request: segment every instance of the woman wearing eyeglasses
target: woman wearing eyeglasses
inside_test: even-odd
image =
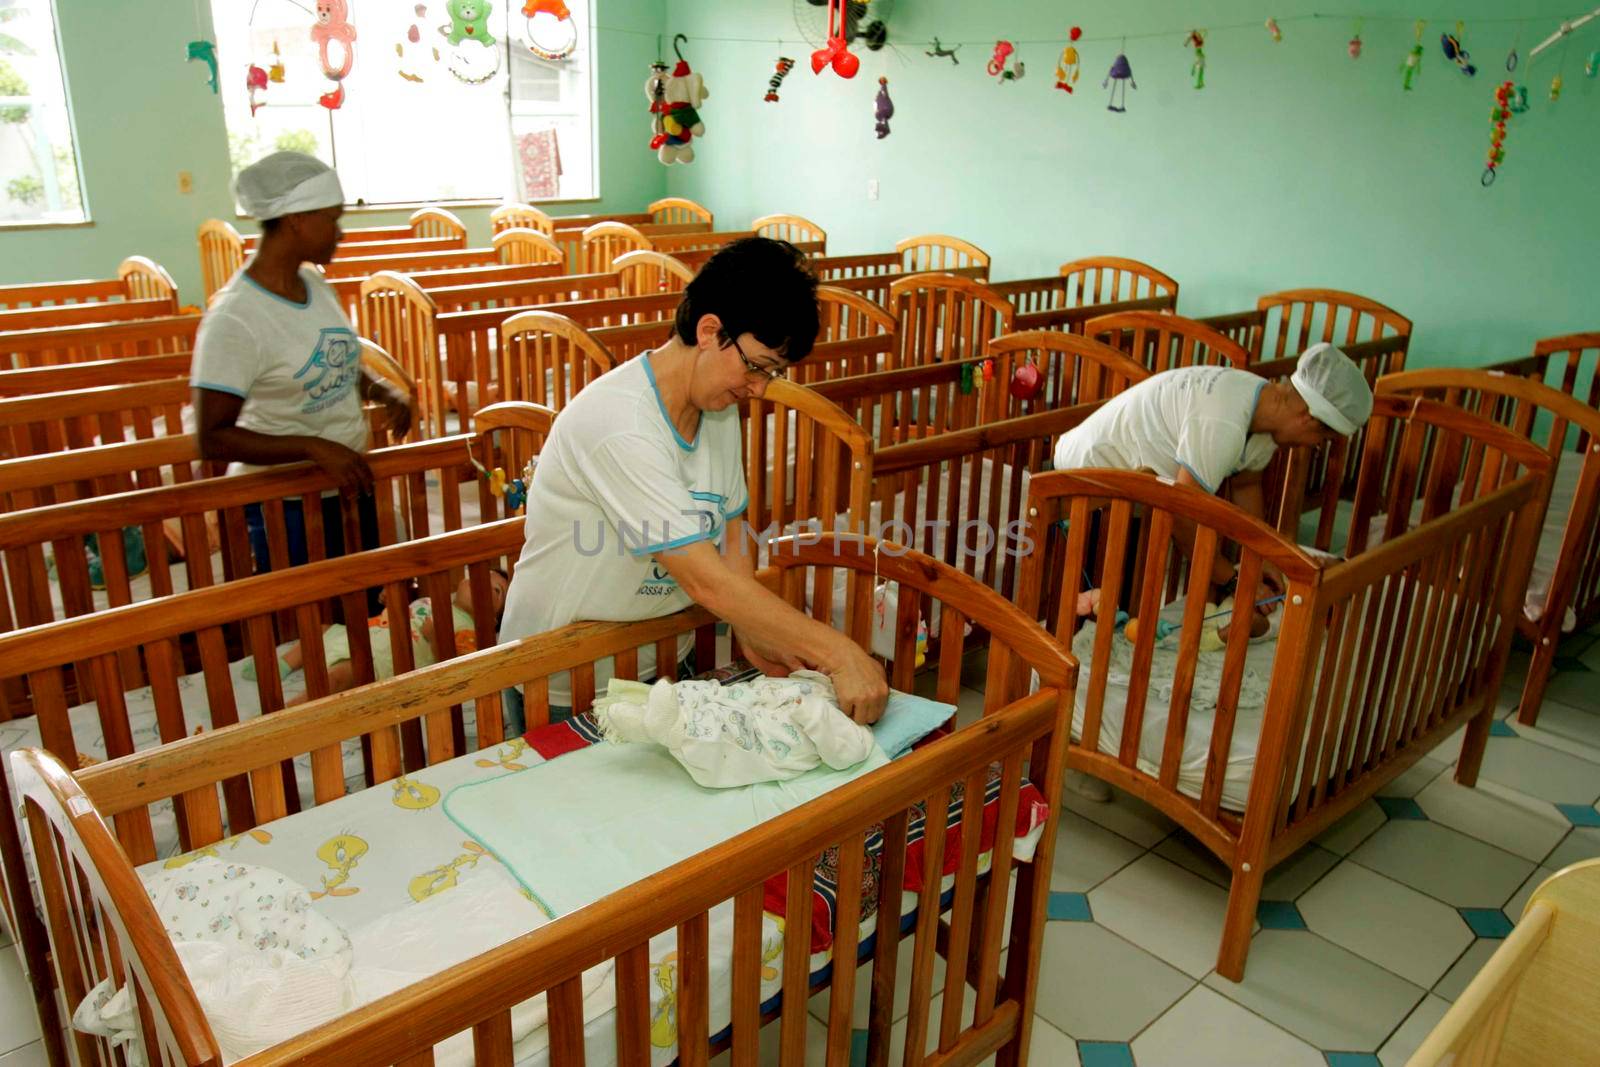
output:
[[[665,616],[697,603],[732,625],[750,662],[770,675],[809,665],[830,675],[843,710],[860,723],[877,721],[888,695],[883,668],[845,635],[797,610],[755,580],[754,548],[741,520],[748,506],[738,403],[764,394],[768,383],[809,354],[819,328],[815,280],[801,254],[786,242],[751,238],[731,243],[711,258],[687,287],[676,314],[674,334],[662,347],[611,370],[583,390],[563,409],[541,454],[528,492],[525,544],[511,583],[500,638],[504,641],[551,630],[577,620],[632,621]],[[565,675],[550,678],[552,721],[570,714],[571,684]],[[655,671],[653,649],[640,650],[639,676],[649,678]],[[512,727],[521,731],[520,700],[508,690]],[[596,691],[602,691],[611,673],[601,663],[596,670]]]

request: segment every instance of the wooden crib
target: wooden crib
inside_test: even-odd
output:
[[[191,400],[187,377],[183,377],[0,399],[0,459],[30,456],[132,439],[183,433],[183,412]]]
[[[425,291],[456,287],[519,282],[559,276],[562,272],[561,265],[541,263],[518,263],[507,265],[482,266],[421,271],[397,272]],[[380,271],[371,275],[331,278],[330,284],[352,321],[359,319],[362,287]]]
[[[1516,926],[1407,1062],[1407,1067],[1531,1067],[1592,1062],[1600,1037],[1600,1016],[1593,1009],[1600,992],[1600,860],[1590,860],[1567,867],[1542,883],[1534,892]]]
[[[91,324],[134,321],[176,314],[179,309],[175,296],[113,301],[101,301],[35,308],[31,307],[0,311],[0,338],[15,331],[25,331]]]
[[[968,270],[979,272],[976,276],[987,279],[991,257],[981,248],[963,239],[944,234],[927,234],[902,239],[896,243],[895,252],[901,263],[901,268],[908,273],[940,272],[958,270]]]
[[[819,244],[817,255],[825,255],[827,233],[820,225],[801,216],[783,213],[764,215],[753,220],[750,228],[758,235],[797,244],[801,242],[815,242]]]
[[[1380,397],[1372,419],[1345,562],[1319,562],[1281,534],[1210,495],[1138,472],[1068,471],[1035,476],[1029,494],[1031,548],[1017,594],[1026,615],[1047,618],[1064,646],[1083,649],[1074,604],[1091,587],[1101,590],[1087,649],[1069,764],[1145,799],[1195,836],[1234,872],[1216,970],[1233,981],[1241,980],[1264,875],[1465,724],[1467,729],[1455,776],[1464,786],[1475,784],[1530,566],[1551,461],[1524,437],[1460,409],[1427,400]],[[1200,653],[1212,562],[1227,543],[1238,546],[1238,602],[1219,662]],[[1253,695],[1242,690],[1250,655],[1249,622],[1268,567],[1284,575],[1286,595],[1270,665],[1255,659]],[[1158,677],[1173,677],[1170,701],[1154,696],[1158,612],[1185,593],[1177,637],[1168,639]],[[1119,607],[1141,622],[1131,648],[1114,624]],[[1376,514],[1386,515],[1383,543],[1367,548],[1366,526]]]
[[[98,385],[148,381],[187,376],[191,369],[192,353],[185,351],[169,355],[141,356],[0,371],[0,397],[11,397],[78,390]]]
[[[1395,310],[1364,296],[1333,289],[1296,289],[1267,294],[1259,299],[1253,311],[1204,317],[1200,320],[1244,346],[1256,361],[1293,359],[1315,342],[1332,342],[1341,348],[1361,342],[1398,340],[1394,370],[1402,367],[1412,328],[1412,321]]]
[[[519,203],[506,203],[490,212],[491,231],[497,234],[505,230],[516,228],[529,228],[548,236],[553,235],[554,219],[542,210],[527,204]]]
[[[966,359],[985,354],[988,341],[1014,329],[1015,311],[1010,303],[981,281],[946,273],[916,273],[901,278],[890,285],[887,308],[895,318],[897,347],[893,366],[904,367]]]
[[[399,254],[445,252],[465,249],[465,228],[453,214],[439,209],[422,209],[415,212],[407,225],[344,229],[334,260]],[[259,234],[241,236],[235,227],[223,220],[209,219],[199,227],[198,240],[203,289],[207,303],[243,266],[247,254],[253,252],[259,241]]]
[[[1377,382],[1378,395],[1422,395],[1470,410],[1541,442],[1553,462],[1552,493],[1535,568],[1538,589],[1529,589],[1532,601],[1517,613],[1517,626],[1534,647],[1519,703],[1519,722],[1535,726],[1570,609],[1577,629],[1591,625],[1600,614],[1600,537],[1595,518],[1600,509],[1600,411],[1568,394],[1526,378],[1502,372],[1432,369],[1390,374]]]
[[[1154,267],[1131,260],[1107,257],[1064,264],[1057,275],[991,283],[991,287],[1012,304],[1016,312],[1016,330],[1059,329],[1082,334],[1088,321],[1102,315],[1141,311],[1170,311],[1176,307],[1177,283]]]
[[[994,636],[982,720],[812,802],[470,961],[246,1060],[252,1066],[337,1059],[353,1065],[432,1062],[432,1045],[451,1034],[470,1029],[478,1064],[512,1064],[510,1008],[549,989],[550,1061],[558,1067],[584,1062],[583,970],[616,959],[616,1062],[633,1067],[650,1063],[650,937],[676,929],[681,990],[676,1003],[678,1063],[704,1066],[711,1051],[709,909],[733,901],[730,1038],[733,1063],[755,1065],[765,1011],[761,996],[763,882],[787,871],[780,1034],[784,1063],[806,1059],[813,870],[823,850],[838,845],[840,870],[833,928],[852,951],[865,907],[906,919],[882,924],[860,959],[873,961],[866,1064],[886,1064],[896,992],[909,988],[908,1048],[937,1040],[936,1063],[975,1063],[994,1053],[1007,1066],[1027,1064],[1055,833],[1053,804],[1030,863],[1013,863],[1023,772],[1047,798],[1059,792],[1075,665],[1037,626],[996,595],[932,560],[832,537],[817,545],[783,544],[762,579],[798,605],[808,583],[827,587],[836,568],[899,582],[901,611],[939,608],[946,620],[970,619]],[[497,692],[517,683],[536,695],[557,671],[592,672],[594,661],[615,655],[625,675],[639,646],[661,644],[712,621],[699,609],[635,624],[583,624],[472,654],[409,675],[71,774],[55,757],[30,752],[19,761],[31,835],[37,842],[55,968],[70,1006],[107,973],[132,984],[141,1016],[140,1039],[153,1062],[192,1065],[218,1063],[215,1040],[132,865],[153,859],[150,808],[165,797],[181,802],[189,847],[283,818],[291,795],[276,768],[309,751],[316,804],[337,803],[347,788],[337,757],[340,743],[361,738],[371,753],[372,783],[384,789],[404,768],[396,728],[426,733],[430,764],[469,750],[452,726],[454,706],[473,699],[479,749],[501,741]],[[833,965],[825,1060],[836,1067],[850,1063],[857,967]],[[947,896],[938,877],[923,878],[913,914],[902,911],[909,850],[926,801],[923,870],[956,872]],[[1014,885],[979,874],[984,786],[999,763],[992,870],[1017,873]],[[938,697],[953,703],[960,683],[960,640],[941,652]],[[860,888],[868,838],[882,834],[882,859],[875,896]],[[224,821],[219,786],[253,806],[254,822]],[[1010,682],[1013,663],[1039,673],[1042,689],[1023,697]],[[960,829],[945,833],[954,790],[964,785]],[[85,1060],[111,1051],[96,1038],[73,1034]],[[903,928],[913,944],[910,976],[897,974]],[[27,661],[48,670],[49,653],[35,643]],[[935,952],[949,960],[942,986],[934,982]],[[1007,960],[1001,961],[1009,905],[1013,904]],[[935,999],[942,991],[943,1007],[930,1034]],[[491,537],[493,527],[449,538]],[[360,580],[341,573],[341,589]]]
[[[1127,353],[1153,373],[1196,365],[1217,365],[1249,370],[1250,354],[1241,345],[1201,322],[1168,312],[1128,311],[1098,316],[1084,325],[1086,335]]]
[[[0,286],[0,311],[29,309],[42,310],[52,307],[148,300],[168,300],[176,312],[176,284],[166,270],[146,256],[131,256],[119,264],[116,277],[109,279],[88,279]]]
[[[447,270],[504,265],[498,249],[492,247],[482,248],[461,248],[432,251],[362,255],[336,259],[322,267],[325,277],[331,281],[344,278],[369,276],[383,270],[391,270],[401,273],[411,273],[435,270]]]
[[[10,332],[0,336],[0,370],[191,351],[200,321],[198,314],[151,317],[134,321],[40,328]]]

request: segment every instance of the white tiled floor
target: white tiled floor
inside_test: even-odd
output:
[[[1414,798],[1421,818],[1392,818],[1370,801],[1268,875],[1263,899],[1294,904],[1307,929],[1258,929],[1242,984],[1213,973],[1228,872],[1212,856],[1147,805],[1120,793],[1106,805],[1067,795],[1053,869],[1053,891],[1086,895],[1093,921],[1052,921],[1046,928],[1032,1058],[1040,1067],[1302,1067],[1326,1064],[1329,1051],[1363,1054],[1346,1062],[1400,1066],[1501,942],[1473,934],[1458,908],[1501,909],[1513,922],[1537,885],[1567,863],[1600,855],[1600,829],[1575,829],[1555,804],[1593,804],[1600,796],[1600,672],[1586,679],[1576,666],[1585,656],[1600,669],[1600,640],[1582,634],[1571,642],[1536,731],[1509,724],[1517,736],[1492,736],[1478,788],[1465,790],[1451,779],[1455,751],[1449,742],[1382,791],[1385,798]],[[44,1063],[15,951],[0,951],[0,1067],[29,1067]],[[828,1011],[826,995],[812,1000],[808,1063],[821,1064]],[[892,1041],[893,1063],[904,1045],[906,1004],[899,1001]],[[869,971],[862,971],[854,1017],[858,1027],[865,1018]],[[960,703],[963,721],[977,713],[981,698],[968,690]],[[762,1046],[776,1052],[777,1028],[768,1027]],[[1518,653],[1508,677],[1520,678],[1525,657]],[[1507,688],[1501,714],[1509,714],[1517,695]]]

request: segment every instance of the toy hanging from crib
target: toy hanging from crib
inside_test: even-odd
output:
[[[1461,37],[1463,33],[1463,23],[1457,22],[1455,34],[1446,33],[1441,35],[1441,46],[1446,57],[1455,63],[1465,76],[1471,77],[1476,75],[1476,66],[1470,62],[1470,56],[1461,43]]]
[[[849,79],[855,76],[859,68],[859,58],[849,51],[847,35],[848,14],[845,7],[847,0],[829,0],[829,30],[828,41],[824,47],[813,52],[811,63],[814,73],[819,75],[823,67],[831,65],[835,73],[842,78]]]
[[[195,40],[187,43],[186,50],[186,62],[199,60],[205,63],[210,71],[207,84],[215,94],[219,92],[218,73],[218,67],[214,42],[207,40]]]
[[[1119,52],[1109,70],[1107,77],[1102,83],[1102,89],[1110,85],[1111,92],[1107,110],[1120,113],[1125,112],[1126,92],[1129,86],[1136,90],[1137,85],[1133,78],[1131,66],[1125,54]],[[1118,104],[1119,89],[1121,89],[1122,104]]]
[[[936,58],[949,58],[954,65],[959,65],[959,60],[956,54],[960,46],[959,44],[950,49],[944,49],[936,36],[932,42],[931,50],[925,51],[925,55]]]
[[[1019,79],[1025,74],[1025,67],[1019,56],[1015,60],[1015,46],[1009,40],[998,40],[995,45],[993,54],[986,68],[990,75],[999,78],[1002,83]],[[1007,67],[1008,60],[1012,60],[1011,67]]]
[[[319,62],[325,77],[340,82],[349,75],[353,65],[353,45],[358,33],[349,21],[347,0],[316,0],[316,22],[311,26],[310,37],[318,47]],[[339,63],[333,63],[331,46],[338,44]]]
[[[775,66],[775,72],[769,80],[768,85],[768,90],[764,97],[765,102],[779,102],[779,89],[783,81],[793,68],[795,60],[788,57],[780,57]]]
[[[264,92],[268,88],[269,82],[268,72],[253,63],[247,67],[246,84],[250,113],[253,118],[256,113],[265,103],[258,98],[258,93]]]
[[[1495,91],[1495,105],[1491,113],[1491,141],[1481,182],[1486,187],[1493,184],[1497,176],[1497,171],[1505,156],[1504,144],[1508,122],[1513,113],[1515,87],[1512,81],[1506,80]]]
[[[569,9],[562,0],[525,0],[521,10],[525,18],[525,43],[531,53],[547,61],[558,61],[568,58],[575,52],[578,41],[578,31]]]
[[[1425,20],[1417,20],[1415,27],[1415,41],[1402,66],[1403,80],[1403,91],[1412,91],[1414,79],[1420,75],[1421,63],[1424,53],[1422,38],[1425,26]]]
[[[520,478],[507,480],[503,467],[497,467],[492,470],[485,468],[477,459],[469,457],[472,464],[487,483],[488,489],[493,496],[504,499],[509,512],[514,512],[523,507],[526,501],[528,487],[531,483],[536,465],[536,458],[529,458]]]
[[[1265,22],[1265,28],[1275,43],[1281,43],[1283,39],[1282,33],[1274,17],[1268,17]]]
[[[889,122],[894,114],[894,106],[888,91],[886,77],[880,76],[879,81],[879,89],[875,99],[875,129],[877,138],[881,140],[887,137],[891,132]]]
[[[1204,49],[1204,36],[1201,30],[1191,30],[1184,44],[1194,48],[1195,56],[1190,72],[1194,79],[1194,88],[1201,91],[1205,86],[1204,79],[1206,63]]]
[[[274,40],[273,47],[273,61],[268,70],[268,78],[270,82],[282,84],[285,79],[285,68],[281,58],[281,54],[278,43]]]
[[[1080,55],[1074,43],[1081,37],[1082,31],[1080,27],[1074,26],[1069,29],[1069,42],[1063,49],[1055,72],[1056,76],[1055,87],[1070,94],[1074,92],[1074,87],[1080,76]]]
[[[652,74],[645,87],[647,97],[651,102],[653,136],[649,146],[658,152],[658,159],[664,164],[693,162],[694,153],[691,141],[695,136],[703,136],[705,128],[697,109],[709,95],[699,74],[694,73],[682,56],[679,45],[688,40],[685,34],[676,34],[672,45],[679,60],[668,77],[666,63],[659,61],[652,65]]]
[[[1037,398],[1041,391],[1044,383],[1042,374],[1034,361],[1030,359],[1014,371],[1009,386],[1009,391],[1012,397],[1023,402],[1031,401]]]

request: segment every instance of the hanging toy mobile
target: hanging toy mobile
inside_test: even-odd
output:
[[[273,49],[273,62],[268,70],[268,80],[273,83],[283,83],[285,79],[285,68],[282,62],[278,43],[274,40]]]
[[[691,142],[694,136],[703,136],[705,128],[696,108],[710,95],[700,75],[692,71],[681,53],[680,42],[688,42],[686,35],[676,34],[672,46],[679,59],[669,78],[666,73],[667,65],[659,61],[652,65],[652,74],[645,87],[646,95],[651,102],[653,135],[649,146],[658,152],[658,159],[664,164],[693,162],[694,155]]]
[[[508,511],[514,512],[523,507],[526,501],[527,489],[533,478],[536,464],[536,458],[530,458],[519,478],[507,480],[503,467],[496,467],[491,471],[476,459],[469,456],[469,460],[486,482],[491,495],[505,500]]]
[[[1420,75],[1421,63],[1424,52],[1422,37],[1425,25],[1424,20],[1418,20],[1415,25],[1415,41],[1402,66],[1404,91],[1412,91],[1414,79]]]
[[[1505,156],[1504,144],[1507,124],[1513,113],[1514,94],[1515,88],[1512,81],[1506,80],[1495,91],[1495,105],[1491,113],[1491,142],[1486,161],[1486,167],[1481,178],[1482,185],[1487,187],[1493,184],[1497,175],[1497,170]]]
[[[336,83],[334,89],[321,95],[318,103],[331,111],[342,107],[345,97],[344,80],[352,69],[354,56],[353,43],[357,35],[354,27],[349,23],[347,0],[316,0],[316,21],[311,28],[310,37],[318,47],[319,60],[324,76]],[[337,44],[339,61],[335,66],[330,47]]]
[[[1265,28],[1275,43],[1281,43],[1283,39],[1282,33],[1274,17],[1269,17],[1265,22]]]
[[[258,99],[258,93],[263,92],[268,88],[269,82],[268,71],[252,63],[247,68],[246,84],[250,111],[252,118],[256,114],[257,110],[264,105],[262,101]]]
[[[932,42],[931,50],[924,51],[926,56],[937,58],[950,58],[953,65],[959,65],[959,60],[956,54],[960,46],[958,43],[953,49],[944,49],[936,36]]]
[[[1191,30],[1184,44],[1194,48],[1195,56],[1191,69],[1191,74],[1194,78],[1194,89],[1199,90],[1204,89],[1205,85],[1204,79],[1206,63],[1204,49],[1204,37],[1201,30]]]
[[[775,72],[768,82],[768,90],[764,97],[765,102],[779,102],[779,89],[782,82],[792,69],[795,61],[787,57],[780,57],[775,66]]]
[[[525,19],[525,43],[531,53],[547,61],[558,61],[568,58],[575,52],[578,41],[578,32],[570,11],[563,0],[526,0],[521,9]]]
[[[1470,61],[1470,56],[1461,44],[1461,37],[1463,30],[1462,24],[1458,21],[1455,34],[1441,34],[1441,46],[1446,57],[1455,63],[1465,76],[1471,77],[1476,75],[1476,67]]]
[[[814,73],[819,75],[823,67],[831,65],[835,73],[842,78],[849,79],[854,77],[859,69],[859,58],[849,51],[847,35],[848,16],[844,6],[847,0],[829,0],[829,36],[827,44],[813,53],[811,63]]]
[[[1007,63],[1015,54],[1015,46],[1009,40],[998,40],[995,45],[993,54],[986,68],[988,73],[1003,82],[1019,79],[1024,75],[1024,65],[1018,56],[1008,70]]]
[[[1080,57],[1074,43],[1081,37],[1082,31],[1080,27],[1074,26],[1069,29],[1069,42],[1063,49],[1055,72],[1056,76],[1055,88],[1070,93],[1074,92],[1074,87],[1080,76]]]
[[[894,106],[888,91],[886,77],[880,76],[878,80],[880,87],[875,99],[875,127],[876,135],[879,140],[886,138],[890,133],[889,121],[894,114]]]
[[[1362,47],[1361,30],[1362,22],[1358,20],[1352,37],[1347,46],[1349,57],[1353,60],[1357,60],[1361,57]]]
[[[1101,85],[1104,90],[1109,84],[1111,91],[1107,110],[1120,113],[1125,112],[1126,92],[1129,86],[1136,90],[1137,85],[1133,78],[1130,64],[1125,54],[1119,52]],[[1117,102],[1120,87],[1123,104],[1119,106]]]

